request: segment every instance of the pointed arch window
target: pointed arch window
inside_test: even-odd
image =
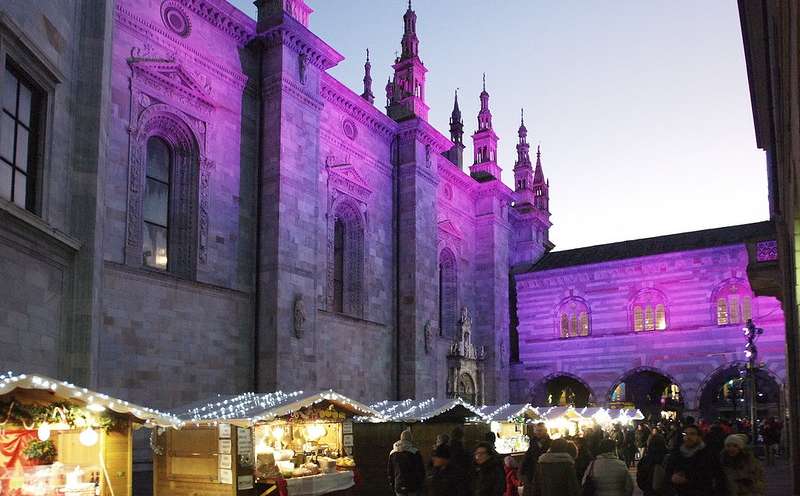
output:
[[[668,324],[666,299],[663,293],[654,289],[646,289],[637,294],[631,304],[631,321],[634,332],[639,332],[660,330],[665,330]]]
[[[359,209],[354,205],[344,202],[334,212],[329,244],[331,253],[329,275],[329,306],[331,311],[357,317],[363,317],[363,307],[364,241],[364,226]]]
[[[559,305],[557,313],[557,317],[559,336],[561,338],[585,337],[590,335],[591,331],[590,316],[590,311],[587,303],[582,298],[573,297],[566,300]]]
[[[159,137],[153,136],[147,141],[146,152],[146,178],[143,211],[143,262],[146,266],[167,271],[169,258],[169,240],[170,236],[169,207],[171,179],[171,150],[165,141]]]
[[[753,317],[753,303],[751,290],[745,281],[737,279],[724,282],[715,292],[714,305],[716,322],[718,326],[744,323]]]
[[[455,256],[450,249],[445,249],[441,251],[439,258],[439,312],[440,334],[447,337],[455,337],[457,334],[458,320],[458,280],[457,261]]]

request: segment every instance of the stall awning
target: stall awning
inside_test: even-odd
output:
[[[268,421],[289,415],[299,410],[324,402],[329,402],[341,411],[357,416],[372,418],[381,415],[372,408],[331,390],[316,392],[308,392],[300,391],[288,393],[281,391],[270,393],[246,393],[238,395],[219,396],[209,401],[182,408],[176,415],[184,424],[217,422],[222,421],[244,425],[252,425],[259,422]]]
[[[567,407],[554,407],[540,408],[539,410],[541,414],[545,419],[550,420],[558,418],[565,418],[568,420],[579,420],[587,418],[583,416],[573,407],[569,406]]]
[[[537,420],[543,418],[538,409],[528,404],[507,404],[499,406],[482,406],[479,410],[486,421],[497,422],[511,422],[523,417],[532,420]]]
[[[478,408],[458,398],[454,399],[431,399],[421,400],[383,401],[370,406],[379,413],[379,419],[358,418],[357,421],[378,422],[402,422],[406,423],[427,421],[446,414],[461,411],[465,420],[469,417],[476,417],[485,422],[483,415]]]
[[[176,417],[167,413],[141,406],[62,381],[39,375],[17,374],[10,372],[0,375],[0,396],[4,396],[18,389],[49,391],[58,400],[82,405],[91,410],[99,412],[106,409],[122,415],[129,415],[147,427],[177,427],[181,421]]]

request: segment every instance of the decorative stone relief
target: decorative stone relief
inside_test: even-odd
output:
[[[296,295],[294,302],[294,333],[296,338],[299,339],[303,337],[305,329],[305,323],[307,318],[304,301],[302,295]]]
[[[184,38],[188,37],[191,32],[191,21],[177,1],[171,0],[166,0],[162,2],[161,9],[161,17],[164,25],[175,33]]]
[[[342,126],[345,136],[351,140],[355,140],[357,136],[358,132],[355,123],[349,119],[344,119]]]
[[[305,84],[307,77],[307,69],[308,57],[306,53],[300,53],[298,57],[299,75],[299,79],[301,84]]]
[[[430,353],[432,345],[433,335],[432,324],[429,319],[424,326],[424,345],[425,353],[428,354]]]

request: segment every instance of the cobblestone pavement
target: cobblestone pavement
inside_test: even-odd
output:
[[[765,475],[767,484],[766,491],[766,496],[791,496],[791,490],[790,468],[787,460],[783,459],[777,461],[776,465],[772,467],[765,467]],[[642,496],[642,493],[637,486],[634,492],[634,496]],[[635,482],[636,469],[631,467],[630,472]]]

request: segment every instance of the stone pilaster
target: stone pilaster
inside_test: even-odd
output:
[[[304,389],[313,388],[318,384],[316,357],[322,350],[317,349],[317,285],[323,283],[317,276],[325,273],[324,267],[319,267],[318,243],[314,236],[318,231],[319,200],[318,177],[323,160],[319,155],[319,124],[323,103],[320,97],[320,80],[322,73],[342,60],[341,56],[312,33],[288,12],[271,14],[260,18],[258,40],[262,54],[261,88],[262,92],[262,146],[260,187],[259,254],[258,345],[256,386],[260,391]],[[302,299],[305,310],[305,322],[302,337],[296,337],[294,330],[294,311],[297,299]]]

